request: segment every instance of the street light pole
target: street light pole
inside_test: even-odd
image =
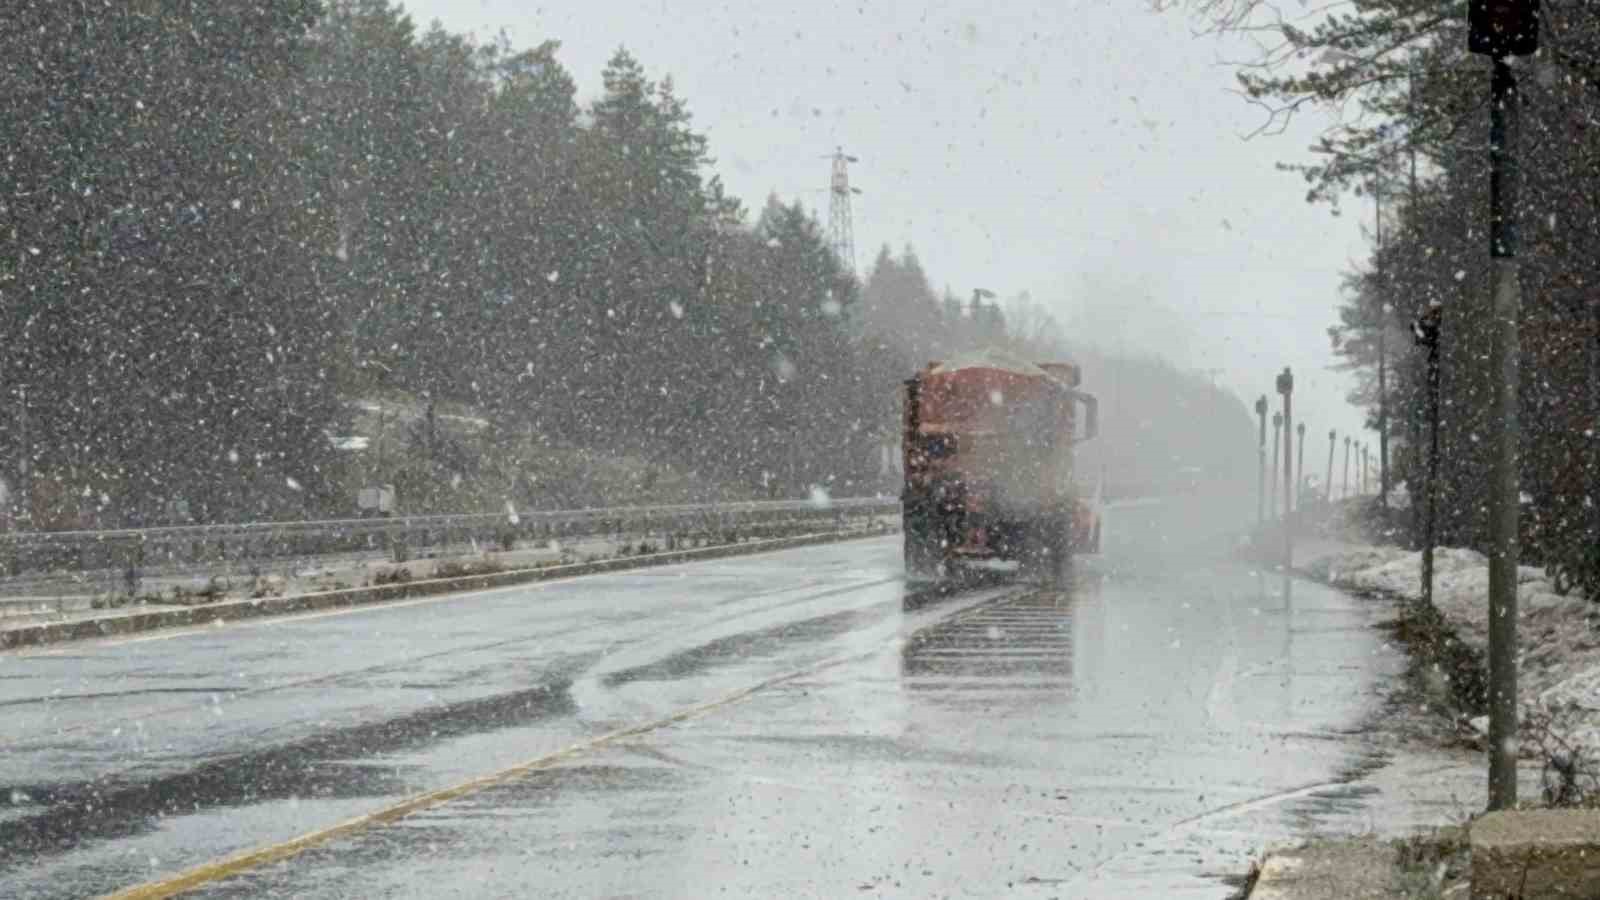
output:
[[[1290,368],[1286,366],[1277,379],[1277,389],[1283,398],[1283,427],[1285,439],[1284,456],[1284,489],[1285,493],[1284,522],[1284,572],[1286,573],[1292,568],[1293,548],[1293,531],[1291,519],[1292,508],[1293,432],[1292,406],[1293,378]]]
[[[1283,422],[1282,412],[1274,412],[1272,420],[1273,430],[1272,474],[1269,480],[1271,501],[1269,507],[1272,515],[1275,519],[1278,513],[1277,496],[1279,453]]]
[[[1325,482],[1325,491],[1328,503],[1330,507],[1333,501],[1332,480],[1332,472],[1334,460],[1336,441],[1336,429],[1330,429],[1328,436],[1330,441],[1327,468],[1327,474]]]
[[[1304,476],[1304,462],[1306,425],[1302,422],[1296,426],[1296,430],[1298,446],[1297,461],[1297,475],[1295,483],[1295,510],[1303,511],[1305,483]]]
[[[1264,394],[1256,401],[1255,408],[1259,421],[1258,444],[1258,528],[1263,527],[1265,523],[1266,481],[1266,425],[1267,401]]]
[[[1350,496],[1350,480],[1349,475],[1352,440],[1351,436],[1346,436],[1344,440],[1343,479],[1343,488],[1342,495],[1343,499],[1348,500]]]

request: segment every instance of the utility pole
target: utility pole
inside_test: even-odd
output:
[[[1350,496],[1350,480],[1349,475],[1352,440],[1351,436],[1346,436],[1344,440],[1343,479],[1343,485],[1342,498],[1348,500]]]
[[[1421,505],[1423,514],[1421,544],[1421,601],[1427,608],[1432,606],[1434,579],[1434,554],[1439,454],[1440,372],[1440,335],[1442,323],[1442,305],[1437,301],[1432,301],[1428,309],[1413,323],[1413,330],[1417,343],[1426,349],[1426,413],[1430,431],[1426,465],[1423,473]]]
[[[1271,497],[1269,507],[1272,516],[1276,518],[1278,514],[1278,502],[1277,495],[1279,456],[1283,422],[1283,416],[1281,412],[1275,412],[1272,419],[1273,429],[1272,475],[1269,480]]]
[[[1265,525],[1266,481],[1266,416],[1268,405],[1265,395],[1261,395],[1255,403],[1255,410],[1257,414],[1259,423],[1258,446],[1258,528]]]
[[[1283,566],[1285,574],[1291,569],[1293,553],[1293,531],[1290,514],[1292,502],[1291,489],[1293,456],[1292,406],[1293,378],[1290,368],[1286,366],[1277,379],[1276,388],[1283,398],[1283,416],[1285,440],[1284,455],[1284,480],[1285,502],[1284,537],[1284,559]]]
[[[1477,0],[1469,4],[1469,51],[1492,59],[1489,142],[1490,182],[1490,253],[1494,278],[1489,369],[1494,378],[1493,409],[1494,460],[1490,492],[1489,652],[1488,804],[1490,811],[1515,807],[1517,794],[1517,589],[1519,502],[1518,454],[1520,435],[1518,399],[1520,282],[1516,253],[1516,149],[1519,100],[1515,76],[1508,57],[1530,55],[1538,49],[1539,10],[1537,0]]]
[[[1333,500],[1332,481],[1332,472],[1334,460],[1336,441],[1336,429],[1330,429],[1328,436],[1330,442],[1327,467],[1327,474],[1325,482],[1325,492],[1328,504],[1331,506]]]

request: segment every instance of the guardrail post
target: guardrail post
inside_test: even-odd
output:
[[[129,601],[132,602],[138,599],[142,578],[142,569],[144,550],[142,536],[135,538],[128,550],[124,575],[124,581]]]
[[[403,524],[388,532],[389,536],[391,561],[397,564],[407,562],[409,558],[405,536],[405,526]]]

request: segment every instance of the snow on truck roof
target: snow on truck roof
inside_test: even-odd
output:
[[[1000,370],[1027,377],[1042,378],[1060,381],[1058,376],[1042,368],[1038,365],[1011,354],[1001,349],[991,347],[959,354],[932,367],[931,374],[950,374],[960,370],[984,368]]]

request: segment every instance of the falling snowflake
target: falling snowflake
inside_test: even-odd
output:
[[[684,307],[676,301],[669,301],[669,309],[674,318],[680,319],[683,318],[684,312]]]
[[[298,491],[302,491],[303,489],[301,483],[292,476],[288,476],[286,479],[286,484],[291,490]]]

